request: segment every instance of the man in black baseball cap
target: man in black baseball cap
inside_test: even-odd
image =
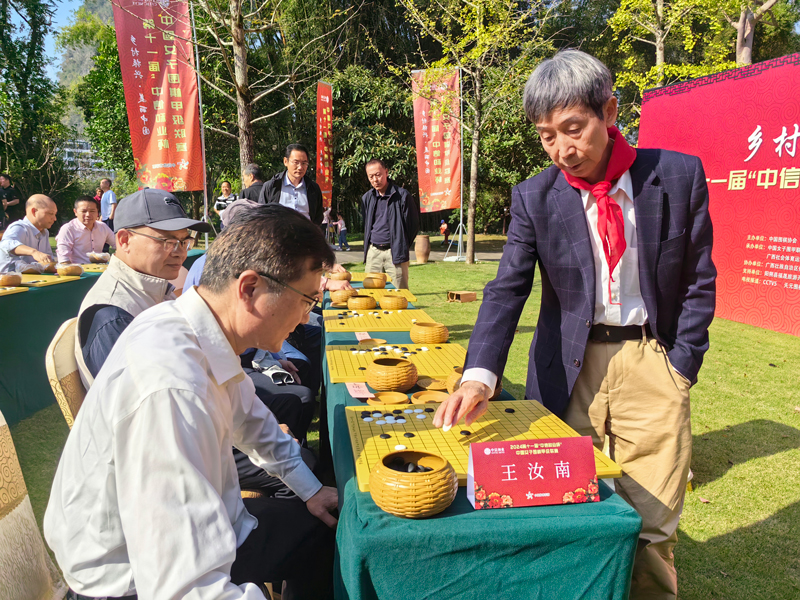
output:
[[[159,303],[177,298],[169,281],[178,277],[180,269],[195,241],[194,232],[207,232],[211,230],[210,224],[188,218],[177,198],[164,190],[145,188],[125,197],[118,203],[114,220],[117,249],[106,270],[84,299],[79,310],[75,354],[83,384],[88,389],[119,336],[138,314]]]

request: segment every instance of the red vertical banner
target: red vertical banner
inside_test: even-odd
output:
[[[202,190],[204,185],[197,82],[195,71],[189,7],[187,0],[112,0],[116,33],[136,174],[139,186],[175,191]]]
[[[639,141],[639,147],[673,150],[701,157],[709,191],[709,208],[714,230],[713,260],[718,272],[716,306],[716,316],[800,337],[800,143],[800,53],[648,91],[643,96]]]
[[[412,71],[412,84],[415,132],[421,212],[432,212],[461,207],[461,153],[459,71]]]
[[[333,157],[331,140],[332,124],[332,90],[330,84],[323,82],[318,82],[317,97],[317,140],[316,181],[322,192],[324,208],[331,207],[332,197]]]

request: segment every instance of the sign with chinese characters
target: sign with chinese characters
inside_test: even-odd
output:
[[[115,27],[137,180],[140,188],[148,187],[174,191],[202,190],[204,183],[197,87],[188,3],[184,0],[113,0]]]
[[[460,208],[461,198],[461,152],[459,78],[459,71],[428,71],[412,71],[412,86],[420,204],[421,213]]]
[[[529,506],[579,503],[600,501],[593,446],[590,436],[579,437],[476,443],[470,445],[467,485],[467,496],[476,509],[520,507]]]
[[[668,149],[699,156],[703,162],[709,194],[714,236],[713,260],[718,271],[716,315],[727,319],[800,336],[800,151],[800,53],[788,56],[645,92],[639,134],[639,147]]]
[[[317,91],[317,141],[316,182],[320,187],[323,198],[323,205],[326,209],[331,206],[332,198],[333,156],[331,139],[332,125],[332,90],[330,84],[319,81]]]

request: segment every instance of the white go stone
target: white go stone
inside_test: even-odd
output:
[[[379,425],[383,425],[387,422],[386,421],[381,419],[381,420],[376,421],[376,424]]]
[[[413,413],[414,411],[414,409],[406,409],[405,408],[404,413]]]
[[[396,445],[394,448],[394,449],[399,451],[401,450],[405,450],[406,448],[406,446],[404,445]]]
[[[421,350],[423,351],[427,351],[430,350],[426,347],[422,347]]]
[[[406,423],[406,419],[401,417],[402,418],[397,418],[396,421],[397,424],[402,424]]]
[[[385,419],[387,424],[392,424],[396,422],[396,419],[393,417],[388,417]]]
[[[418,414],[417,413],[416,418],[422,420],[426,419],[427,415],[423,413],[422,414]]]
[[[363,421],[368,422],[372,422],[373,420],[373,418],[371,417],[365,417],[364,416]]]
[[[376,412],[375,411],[372,415],[373,417],[378,418],[382,417],[382,413]]]
[[[414,409],[413,412],[418,413],[423,413],[424,411],[424,409],[420,408],[416,409]]]

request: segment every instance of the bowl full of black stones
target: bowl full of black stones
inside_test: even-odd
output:
[[[435,515],[445,510],[454,500],[458,487],[457,475],[449,462],[441,456],[431,452],[414,450],[399,450],[385,455],[371,471],[369,484],[372,497],[376,504],[383,510],[394,515],[407,518],[423,518]]]

